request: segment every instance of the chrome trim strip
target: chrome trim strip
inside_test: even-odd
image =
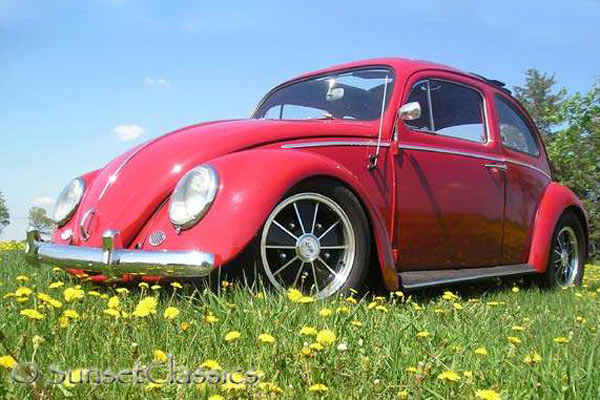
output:
[[[439,153],[457,155],[503,163],[508,163],[529,168],[542,174],[551,180],[552,178],[550,174],[534,166],[514,159],[474,153],[455,150],[450,150],[439,148],[424,146],[420,146],[404,144],[399,144],[397,148],[405,150],[413,150]]]
[[[378,142],[372,141],[317,141],[315,142],[309,142],[295,143],[285,144],[280,147],[283,148],[292,149],[299,148],[323,147],[344,146],[357,146],[376,147]],[[390,142],[382,142],[381,145],[383,147],[390,147]]]
[[[120,165],[114,173],[110,176],[105,185],[102,191],[99,196],[98,200],[102,199],[108,190],[111,185],[118,179],[118,175],[129,161],[142,150],[159,139],[161,137],[150,140],[141,145],[126,158]]]
[[[178,277],[201,277],[206,276],[215,269],[215,258],[213,254],[196,251],[154,251],[119,249],[114,248],[119,244],[118,232],[108,230],[103,236],[103,248],[97,248],[47,243],[41,241],[39,231],[32,230],[27,233],[27,242],[25,248],[26,257],[30,263],[57,266],[66,270],[73,269],[79,269],[95,273],[100,273],[108,277],[119,278],[124,274]]]

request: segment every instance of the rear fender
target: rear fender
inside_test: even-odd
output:
[[[528,263],[541,273],[546,270],[549,259],[549,255],[553,233],[560,218],[567,209],[574,209],[581,218],[585,233],[586,249],[587,251],[587,223],[583,209],[582,203],[572,191],[566,187],[553,182],[546,189],[539,206],[536,217]]]
[[[150,249],[187,250],[194,249],[214,253],[217,265],[223,265],[233,260],[258,234],[269,214],[284,195],[296,184],[306,179],[317,176],[327,176],[345,183],[357,196],[363,205],[368,216],[377,248],[381,270],[385,285],[390,290],[397,290],[397,281],[389,235],[379,210],[375,207],[357,176],[339,164],[328,158],[317,154],[299,150],[263,149],[255,149],[230,154],[214,159],[207,163],[215,168],[219,177],[220,185],[214,202],[204,218],[194,227],[177,233],[168,218],[168,199],[139,234],[133,245]],[[146,239],[151,233],[158,230],[163,231],[166,235],[165,241],[156,247],[150,247]]]

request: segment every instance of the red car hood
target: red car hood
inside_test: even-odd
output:
[[[81,240],[79,229],[75,229],[74,243],[89,246],[101,246],[101,233],[112,228],[120,231],[123,240],[123,244],[127,247],[144,224],[162,202],[167,199],[177,182],[185,172],[198,165],[225,154],[275,142],[301,138],[330,137],[365,137],[377,135],[377,124],[366,122],[340,121],[329,120],[298,121],[234,120],[207,123],[184,128],[145,143],[117,157],[98,173],[90,184],[75,217],[77,225],[89,210],[93,210],[83,222],[91,236],[85,242]]]

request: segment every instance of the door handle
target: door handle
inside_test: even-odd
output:
[[[508,169],[507,165],[503,163],[488,163],[483,166],[490,169],[507,170]]]

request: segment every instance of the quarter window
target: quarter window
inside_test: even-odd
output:
[[[533,133],[525,121],[524,117],[501,97],[495,95],[495,106],[499,122],[499,127],[502,143],[505,147],[534,156],[539,156],[539,149]]]
[[[475,142],[484,143],[487,138],[484,120],[484,106],[482,96],[475,90],[462,85],[439,80],[430,79],[417,83],[412,90],[406,102],[416,101],[420,104],[422,112],[420,118],[412,121],[406,121],[407,125],[414,129]]]

